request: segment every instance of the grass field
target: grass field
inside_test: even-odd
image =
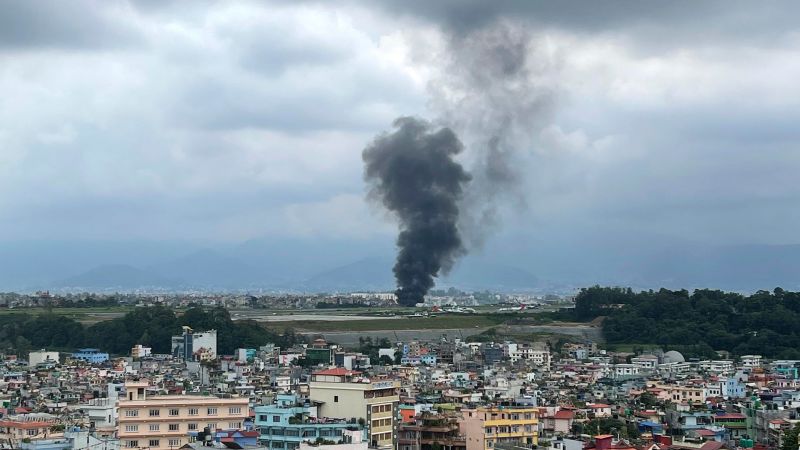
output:
[[[112,307],[97,307],[75,308],[66,307],[62,308],[15,308],[11,309],[5,308],[0,308],[0,316],[19,315],[30,315],[53,314],[70,318],[85,324],[90,324],[121,317],[126,313],[131,311],[135,308],[124,306],[114,306]]]
[[[445,315],[433,317],[423,317],[388,319],[334,321],[318,320],[290,321],[276,321],[263,324],[267,328],[280,331],[289,328],[299,331],[309,331],[324,332],[347,331],[410,330],[433,330],[438,329],[481,328],[490,327],[504,323],[510,318],[506,315],[490,314],[473,314],[469,315]]]

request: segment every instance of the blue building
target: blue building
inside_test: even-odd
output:
[[[663,426],[661,423],[650,421],[644,420],[637,423],[637,428],[640,433],[663,434]]]
[[[296,396],[292,394],[278,394],[276,404],[268,406],[259,406],[255,408],[255,428],[259,432],[258,443],[269,448],[291,450],[299,448],[299,443],[305,441],[314,442],[320,439],[337,443],[348,441],[348,430],[356,431],[362,428],[359,424],[346,422],[342,420],[321,418],[316,417],[316,407],[307,403],[301,404]]]
[[[94,364],[99,364],[105,362],[109,360],[109,354],[107,353],[101,352],[97,349],[93,348],[83,348],[85,349],[80,349],[76,352],[72,354],[72,358],[78,359]]]
[[[736,398],[741,398],[745,397],[746,386],[739,378],[735,377],[731,377],[727,378],[721,378],[720,383],[721,393],[723,397],[727,399]]]

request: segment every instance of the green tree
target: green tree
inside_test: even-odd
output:
[[[782,443],[781,450],[798,450],[799,442],[798,436],[800,435],[800,422],[791,429],[785,432]]]

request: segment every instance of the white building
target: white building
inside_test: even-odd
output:
[[[194,332],[189,326],[184,326],[182,335],[172,336],[172,355],[187,360],[213,359],[217,357],[217,330],[212,330],[201,332]]]
[[[40,364],[47,363],[51,364],[55,364],[59,363],[59,352],[47,351],[44,349],[40,349],[42,350],[30,352],[28,360],[30,367],[35,367]]]
[[[748,368],[756,368],[761,367],[762,359],[762,355],[743,355],[741,359],[742,366]]]
[[[152,355],[152,347],[145,347],[140,344],[136,344],[131,350],[131,356],[134,358],[140,358],[147,357]]]
[[[658,367],[658,358],[654,355],[640,355],[642,356],[635,357],[631,359],[631,363],[638,367],[642,371],[655,371]]]
[[[726,374],[731,373],[734,369],[734,365],[733,361],[729,360],[716,360],[710,361],[706,360],[699,363],[701,369],[715,374]]]
[[[624,376],[639,375],[639,366],[632,364],[616,364],[614,367],[614,373],[616,377]]]

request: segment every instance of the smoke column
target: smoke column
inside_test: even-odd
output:
[[[465,187],[472,178],[454,158],[463,150],[463,145],[450,128],[435,128],[425,120],[403,116],[394,121],[395,131],[379,135],[362,153],[365,169],[364,176],[369,188],[368,195],[397,216],[400,230],[397,240],[398,253],[393,271],[398,285],[396,293],[400,304],[410,306],[423,301],[423,297],[434,284],[434,279],[451,268],[457,258],[466,252],[459,229],[459,208]]]
[[[437,115],[436,123],[445,124],[446,128],[434,129],[429,122],[407,117],[397,119],[394,133],[380,135],[363,153],[366,180],[370,186],[370,195],[399,218],[398,254],[394,270],[398,285],[398,297],[401,304],[410,305],[421,301],[439,275],[447,273],[459,257],[482,247],[487,236],[498,227],[502,209],[520,210],[526,208],[528,192],[523,183],[522,167],[530,176],[536,136],[550,117],[554,105],[558,63],[526,26],[505,20],[494,20],[477,27],[458,27],[443,30],[442,50],[430,52],[426,43],[420,42],[418,47],[422,53],[415,58],[421,64],[432,68],[428,88],[430,109]],[[469,169],[465,169],[454,157],[458,156]]]
[[[499,227],[503,211],[526,209],[530,192],[524,188],[523,166],[527,170],[537,165],[530,158],[537,154],[535,136],[551,117],[555,102],[554,85],[557,81],[558,63],[547,51],[544,44],[524,25],[506,20],[489,21],[478,28],[460,27],[445,33],[445,49],[433,63],[438,69],[429,84],[430,105],[439,116],[438,120],[457,131],[466,147],[464,158],[474,179],[465,195],[459,225],[469,249],[481,248],[487,237]]]

